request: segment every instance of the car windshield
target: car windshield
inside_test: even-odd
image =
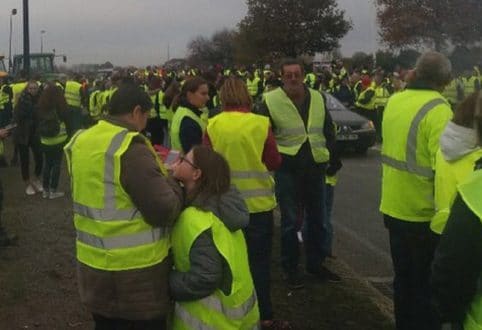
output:
[[[331,111],[340,111],[345,110],[345,107],[340,101],[330,94],[326,93],[323,93],[324,97],[325,95],[326,104],[326,108],[330,110]]]

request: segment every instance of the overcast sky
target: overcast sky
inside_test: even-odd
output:
[[[163,63],[167,58],[168,43],[171,57],[184,57],[186,53],[186,44],[197,35],[211,36],[213,32],[225,27],[232,28],[246,15],[247,8],[244,0],[76,0],[30,0],[30,52],[40,52],[41,30],[45,30],[43,37],[44,51],[51,51],[54,47],[57,53],[67,54],[68,64],[89,63],[102,63],[109,60],[115,65],[142,65]],[[371,52],[376,46],[377,32],[375,22],[375,11],[371,0],[338,0],[340,8],[345,9],[347,18],[353,21],[353,30],[341,41],[343,55],[350,55],[355,51]],[[22,53],[22,0],[1,0],[0,21],[1,30],[0,37],[0,54],[8,55],[9,23],[11,8],[17,8],[18,12],[13,18],[12,54]]]

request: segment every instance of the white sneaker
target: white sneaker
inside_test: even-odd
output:
[[[303,243],[303,236],[301,231],[297,231],[297,238],[299,243]]]
[[[49,192],[45,190],[42,192],[42,198],[46,199],[49,198]]]
[[[49,197],[49,199],[54,199],[59,198],[64,196],[66,194],[63,192],[50,192]]]
[[[32,185],[33,184],[28,184],[26,188],[25,193],[30,196],[33,195],[35,195],[36,191]]]
[[[44,191],[43,188],[42,184],[39,179],[36,179],[31,182],[31,185],[32,183],[34,189],[38,192],[42,192]]]

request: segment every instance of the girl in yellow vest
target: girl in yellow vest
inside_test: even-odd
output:
[[[246,84],[240,78],[228,77],[220,89],[220,96],[222,112],[209,120],[204,140],[204,144],[209,144],[227,160],[231,170],[232,182],[241,193],[248,208],[250,215],[249,226],[243,231],[247,242],[250,266],[259,302],[262,329],[289,329],[289,322],[274,319],[271,299],[270,280],[270,271],[271,255],[274,227],[273,210],[276,206],[274,191],[274,181],[269,171],[278,170],[282,160],[277,148],[275,139],[270,125],[269,118],[251,112],[252,100]]]
[[[208,84],[203,78],[195,77],[187,80],[182,86],[181,93],[177,96],[173,102],[173,108],[174,112],[170,134],[172,148],[186,153],[195,145],[201,144],[207,121],[204,117],[203,109],[209,99],[209,89]]]
[[[255,329],[259,323],[259,315],[256,295],[249,268],[246,244],[242,230],[248,225],[249,213],[240,194],[231,186],[229,166],[222,156],[206,146],[194,146],[188,154],[181,157],[173,166],[173,176],[184,184],[188,207],[182,212],[172,231],[171,240],[175,268],[170,275],[170,291],[175,301],[175,309],[173,321],[173,329],[216,329],[220,330]]]
[[[67,111],[68,107],[62,90],[53,83],[49,81],[45,86],[39,99],[37,111],[37,116],[38,120],[37,129],[40,137],[42,152],[44,156],[45,164],[43,171],[43,190],[42,197],[52,199],[58,198],[64,196],[64,193],[57,190],[59,182],[61,161],[62,163],[63,148],[67,140],[67,135],[66,124],[68,117]]]

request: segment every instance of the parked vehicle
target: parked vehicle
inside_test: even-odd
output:
[[[337,144],[340,149],[352,149],[361,154],[365,154],[369,148],[375,144],[376,136],[376,131],[373,122],[362,116],[350,110],[337,99],[330,94],[323,92],[326,102],[325,104],[331,115],[337,129],[336,136]]]

